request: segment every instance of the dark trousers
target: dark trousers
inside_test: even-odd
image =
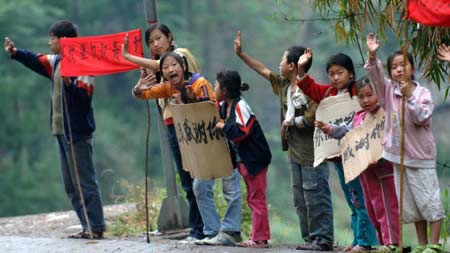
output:
[[[333,220],[333,210],[329,185],[329,169],[327,164],[323,163],[316,167],[299,164],[290,159],[291,179],[293,194],[294,205],[299,219],[302,237],[306,243],[333,244],[334,239]]]
[[[102,203],[94,166],[92,159],[92,149],[91,138],[86,138],[75,141],[73,144],[77,166],[78,174],[86,208],[87,215],[89,219],[89,223],[93,232],[101,232],[105,230],[105,224],[103,212]],[[69,198],[74,209],[79,219],[84,231],[88,231],[87,222],[82,208],[81,199],[77,186],[76,176],[73,166],[71,147],[63,135],[58,135],[56,136],[61,167],[61,171],[66,193]]]

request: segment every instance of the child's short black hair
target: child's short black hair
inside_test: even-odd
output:
[[[67,20],[60,20],[62,21],[58,21],[51,25],[48,31],[49,36],[55,36],[59,38],[64,37],[77,37],[78,35],[78,30],[75,24]]]
[[[353,85],[355,85],[355,82],[356,76],[352,59],[347,55],[342,53],[337,53],[339,54],[332,55],[328,60],[326,66],[326,71],[328,72],[332,65],[336,65],[340,66],[344,68],[350,73],[352,74],[352,78],[350,78],[350,81],[347,87],[347,89],[351,97],[355,95],[353,91]]]
[[[233,99],[241,96],[241,92],[249,89],[249,85],[247,83],[243,83],[241,82],[241,78],[238,72],[233,70],[224,70],[216,74],[216,79],[219,84],[222,91],[227,91],[228,96]]]
[[[372,88],[371,83],[369,78],[365,75],[356,82],[356,86],[355,87],[357,92],[362,88],[368,85]]]
[[[172,56],[182,67],[184,65],[186,68],[184,72],[184,79],[187,80],[188,80],[191,75],[191,74],[188,70],[188,65],[187,61],[185,57],[178,53],[172,52],[174,51],[170,51],[165,53],[161,57],[159,65],[160,73],[163,73],[162,67],[165,60],[168,56]]]
[[[298,61],[301,56],[302,55],[303,55],[306,49],[305,47],[301,46],[291,46],[286,50],[287,52],[287,57],[286,55],[287,61],[287,63],[294,63],[296,67],[298,62]],[[312,57],[304,67],[306,73],[308,71],[312,65]]]
[[[355,72],[353,62],[351,58],[347,55],[342,53],[338,53],[338,54],[333,55],[329,58],[327,63],[326,65],[326,69],[327,73],[329,69],[332,65],[336,65],[344,67],[344,68],[352,74],[355,79]]]

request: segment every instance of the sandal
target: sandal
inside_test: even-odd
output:
[[[344,252],[348,252],[351,251],[354,246],[346,246],[343,250]]]
[[[84,233],[86,232],[82,231],[75,234],[71,234],[67,236],[69,237],[66,238],[71,239],[83,239]]]
[[[379,246],[376,250],[377,253],[394,253],[398,252],[398,247],[395,245],[391,244],[389,245],[383,245]]]
[[[369,246],[363,246],[358,245],[354,246],[349,252],[352,253],[364,253],[371,252],[372,248]]]
[[[411,252],[412,253],[421,253],[428,247],[425,245],[419,245],[415,247]]]
[[[442,245],[438,244],[428,244],[425,249],[424,249],[422,253],[441,253],[443,252],[443,248]]]
[[[70,239],[91,239],[90,233],[86,231],[82,231],[75,234],[72,234],[67,237]],[[92,232],[92,239],[96,240],[105,238],[103,236],[103,231],[98,231],[100,232]]]
[[[300,244],[296,246],[296,250],[308,250],[310,247],[310,243],[303,243],[305,244]]]
[[[242,247],[255,248],[269,248],[269,245],[267,240],[255,241],[254,241],[250,239],[244,242],[239,243],[238,246]]]

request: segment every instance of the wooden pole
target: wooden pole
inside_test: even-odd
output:
[[[405,168],[404,167],[405,145],[405,106],[406,98],[403,94],[402,99],[401,124],[401,128],[400,151],[400,164],[399,168],[400,180],[399,185],[400,190],[399,203],[399,249],[400,253],[404,252],[403,251],[403,203],[404,181]],[[404,29],[405,35],[404,43],[402,48],[403,54],[403,81],[407,82],[407,78],[405,74],[406,68],[408,61],[407,53],[409,41],[408,40],[408,21],[409,20],[405,19]]]
[[[145,202],[146,225],[146,239],[147,243],[150,243],[149,230],[149,222],[148,199],[148,173],[149,147],[149,143],[151,120],[151,116],[149,104],[148,100],[146,100],[147,118],[146,140],[145,159]],[[149,25],[157,22],[156,9],[156,5],[155,0],[143,0],[144,8],[144,12],[147,24]]]

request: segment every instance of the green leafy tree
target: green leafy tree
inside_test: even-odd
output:
[[[358,0],[312,0],[313,8],[317,11],[325,18],[334,19],[334,32],[337,41],[342,41],[346,43],[360,44],[361,38],[364,38],[368,32],[373,32],[377,33],[386,39],[386,34],[395,34],[398,39],[407,43],[405,47],[411,46],[411,51],[418,61],[418,66],[423,69],[423,76],[427,79],[434,82],[439,89],[445,88],[445,100],[447,97],[450,86],[445,87],[441,87],[443,83],[448,79],[449,70],[447,65],[437,60],[437,47],[443,43],[448,43],[450,40],[450,33],[448,28],[444,27],[440,27],[424,26],[418,23],[406,19],[406,1],[396,0],[360,1]]]

